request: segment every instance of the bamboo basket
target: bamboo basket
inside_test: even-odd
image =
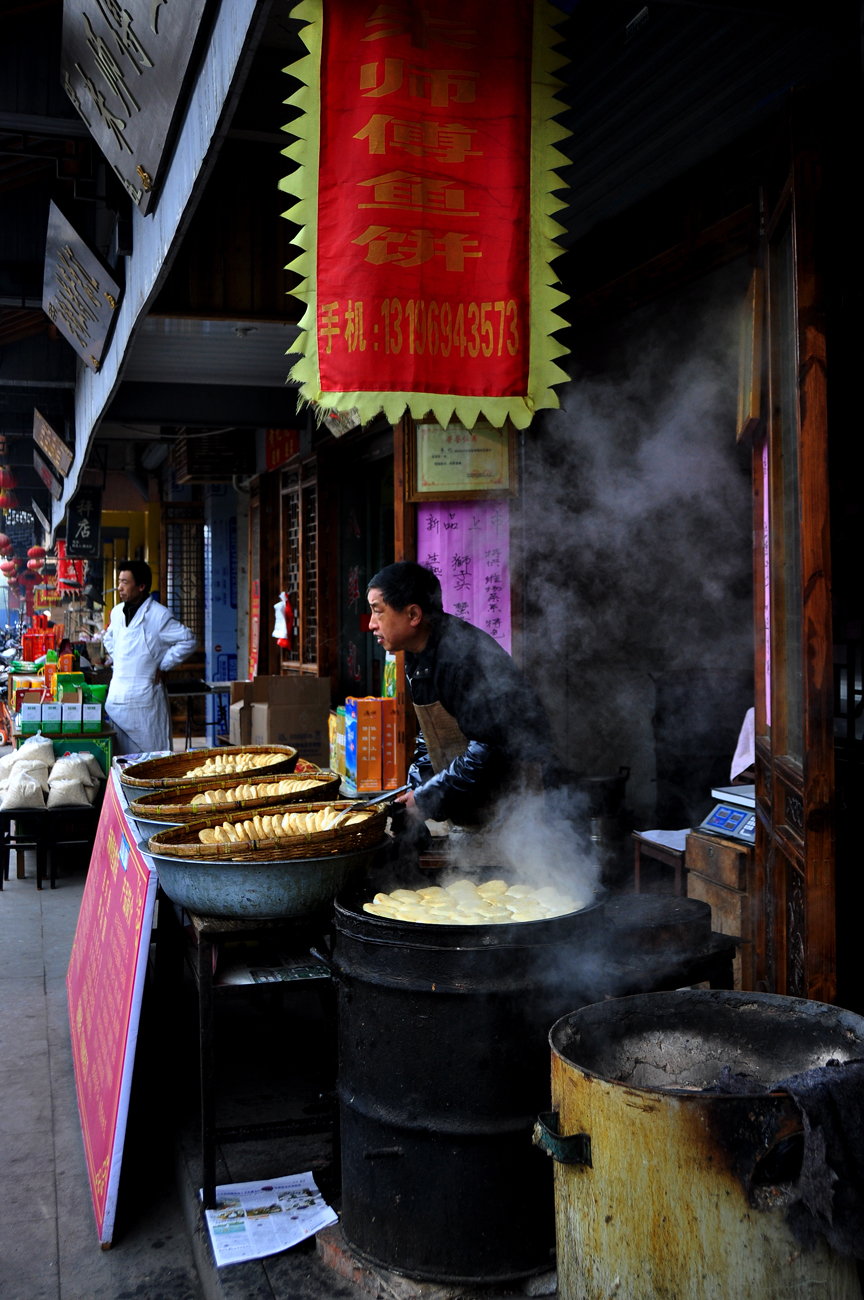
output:
[[[132,816],[152,822],[185,823],[214,815],[218,816],[244,810],[253,810],[310,801],[325,801],[338,796],[341,778],[337,773],[316,768],[312,771],[301,771],[300,760],[294,772],[256,778],[247,774],[201,780],[182,788],[164,788],[143,794],[129,802],[129,811]],[[231,789],[240,784],[251,784],[257,791],[256,797],[217,804],[192,806],[192,801],[206,790]],[[315,782],[315,788],[298,789],[295,793],[268,793],[268,788],[297,776]]]
[[[120,778],[121,784],[128,787],[149,790],[179,786],[187,788],[193,783],[198,783],[203,779],[201,775],[187,776],[189,769],[199,765],[211,757],[227,757],[240,754],[277,753],[282,755],[279,761],[264,768],[256,768],[228,775],[234,784],[255,774],[271,776],[293,771],[298,761],[296,749],[290,746],[277,744],[218,747],[197,749],[144,760],[121,769]]]
[[[227,814],[215,814],[181,825],[175,825],[158,832],[149,838],[148,851],[155,856],[210,860],[254,860],[275,861],[324,857],[333,854],[343,854],[377,845],[384,839],[388,809],[375,806],[364,809],[351,799],[320,803],[286,804],[283,811],[297,813],[316,812],[327,806],[342,810],[352,808],[364,814],[362,822],[321,831],[313,831],[270,838],[228,843],[201,843],[198,833],[204,829],[249,820],[249,813],[245,810]],[[275,806],[268,815],[278,814],[281,807]]]

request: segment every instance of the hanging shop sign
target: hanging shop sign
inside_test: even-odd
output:
[[[306,303],[292,376],[303,399],[329,411],[356,409],[364,423],[382,411],[393,423],[405,413],[446,426],[453,418],[470,428],[481,415],[493,425],[527,426],[537,408],[559,405],[552,386],[568,378],[556,362],[566,351],[551,335],[565,323],[555,310],[564,300],[549,263],[558,254],[554,168],[567,161],[555,146],[567,133],[553,118],[564,106],[556,101],[558,57],[552,54],[556,13],[542,0],[514,0],[491,11],[487,0],[443,0],[433,7],[338,0],[304,0],[293,10],[310,55],[287,70],[303,84],[290,101],[303,112],[287,129],[298,139],[283,152],[299,166],[281,185],[299,200],[285,215],[304,230],[296,242],[305,250],[291,268],[303,276],[297,295]]]
[[[65,478],[71,468],[74,458],[73,452],[56,432],[39,410],[34,407],[33,439],[36,444],[59,475]]]
[[[43,310],[83,360],[95,371],[99,370],[121,293],[121,288],[55,205],[50,203],[46,246],[43,291]]]
[[[51,531],[51,523],[43,512],[34,498],[30,503],[30,508],[42,527],[47,536]]]
[[[265,440],[265,464],[268,471],[279,468],[299,453],[300,445],[300,435],[298,429],[288,428],[267,428]]]
[[[185,85],[207,0],[186,0],[180,5],[162,0],[78,0],[64,2],[61,71],[65,91],[125,189],[142,212],[150,211],[167,168]]]
[[[101,554],[101,521],[102,493],[101,488],[81,487],[77,492],[67,511],[66,522],[66,555],[70,558],[93,558]]]
[[[55,500],[59,500],[62,495],[63,485],[56,477],[47,463],[34,446],[33,455],[33,462],[34,468],[39,478]]]
[[[67,591],[81,591],[85,585],[85,561],[67,558],[66,539],[58,539],[56,543],[56,580],[58,588]]]

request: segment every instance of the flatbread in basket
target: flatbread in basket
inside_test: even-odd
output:
[[[142,794],[129,803],[130,814],[152,822],[185,823],[215,814],[225,814],[245,809],[250,810],[297,802],[321,801],[338,796],[341,780],[339,774],[311,766],[312,770],[300,770],[300,759],[294,772],[272,776],[251,774],[203,780],[181,788],[172,787]]]
[[[158,832],[149,838],[148,849],[153,855],[205,860],[284,860],[298,858],[314,858],[346,853],[378,844],[384,837],[388,810],[379,806],[363,807],[350,799],[333,802],[278,805],[261,812],[240,811],[228,814],[217,814]],[[244,824],[251,823],[251,831]]]
[[[130,763],[119,771],[121,784],[128,787],[151,790],[155,788],[183,786],[215,776],[235,776],[248,775],[254,771],[260,775],[265,772],[269,775],[293,771],[298,761],[297,750],[292,746],[273,744],[206,748],[191,750]]]

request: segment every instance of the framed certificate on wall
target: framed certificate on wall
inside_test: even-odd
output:
[[[509,423],[497,428],[479,419],[471,428],[452,422],[446,426],[426,421],[416,423],[407,441],[407,498],[411,501],[507,497],[515,495],[517,490],[516,474],[515,431]]]

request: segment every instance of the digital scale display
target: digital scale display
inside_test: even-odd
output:
[[[750,843],[755,843],[756,816],[754,811],[729,804],[719,803],[702,823],[700,829]]]
[[[711,791],[712,796],[719,801],[712,811],[701,824],[699,829],[751,844],[755,842],[756,817],[755,806],[755,785],[741,785],[715,787]]]

